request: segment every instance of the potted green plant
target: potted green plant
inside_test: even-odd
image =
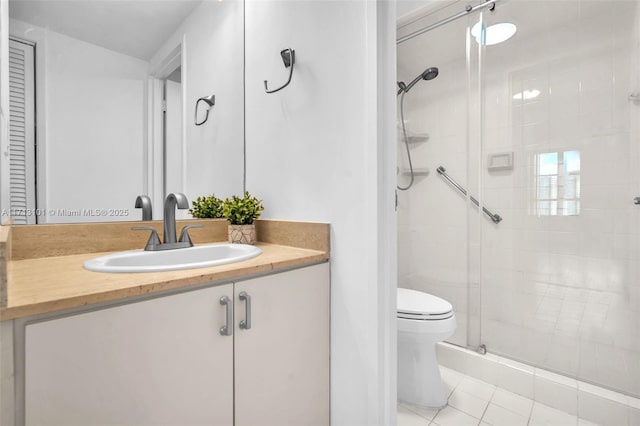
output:
[[[229,242],[234,243],[254,244],[257,241],[254,221],[259,218],[261,213],[264,209],[260,200],[255,197],[251,196],[249,192],[245,192],[244,197],[233,196],[222,201],[222,215],[230,222],[229,229]]]
[[[189,213],[195,218],[223,218],[222,211],[222,207],[223,201],[212,194],[211,196],[199,197],[194,201],[192,201],[192,208],[189,209]]]

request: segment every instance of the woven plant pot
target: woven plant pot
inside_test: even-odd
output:
[[[249,244],[254,245],[257,240],[256,236],[255,223],[250,225],[229,225],[228,231],[230,243]]]

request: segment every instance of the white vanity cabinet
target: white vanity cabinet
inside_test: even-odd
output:
[[[233,297],[233,284],[228,284],[55,319],[26,326],[25,369],[25,419],[27,425],[190,425],[233,425],[233,394],[228,390],[233,388],[233,339],[218,333],[225,320],[225,311],[218,301],[222,296]]]
[[[329,425],[329,265],[325,263],[244,281],[180,293],[29,324],[25,328],[25,424],[30,425],[256,425]],[[229,298],[229,308],[233,317],[231,335],[223,335],[220,330],[227,322],[227,308],[219,301],[225,296]]]
[[[236,307],[235,354],[235,426],[276,426],[329,425],[329,274],[328,263],[281,274],[236,283],[234,303]],[[242,292],[250,297],[251,303],[250,328],[239,327],[240,321],[247,321],[247,300],[239,299]]]

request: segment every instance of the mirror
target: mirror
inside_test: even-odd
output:
[[[2,221],[11,213],[13,223],[57,223],[141,220],[142,212],[134,207],[137,195],[149,195],[153,205],[153,219],[162,219],[163,200],[170,192],[183,192],[191,202],[199,196],[215,193],[219,198],[242,193],[244,169],[243,1],[185,0],[9,0],[11,120],[18,125],[10,127],[11,182],[0,189],[11,193],[11,212],[3,211]],[[217,98],[206,123],[196,127],[193,116],[197,99],[213,94]],[[185,209],[176,213],[177,218],[190,217]]]

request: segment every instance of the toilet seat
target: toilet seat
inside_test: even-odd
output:
[[[452,305],[445,300],[433,295],[410,289],[397,288],[397,317],[403,319],[423,321],[442,320],[450,318],[454,315]]]
[[[454,315],[452,311],[444,314],[429,314],[425,315],[417,314],[410,314],[398,312],[396,317],[402,319],[415,320],[425,321],[434,320],[442,320],[450,318]]]

